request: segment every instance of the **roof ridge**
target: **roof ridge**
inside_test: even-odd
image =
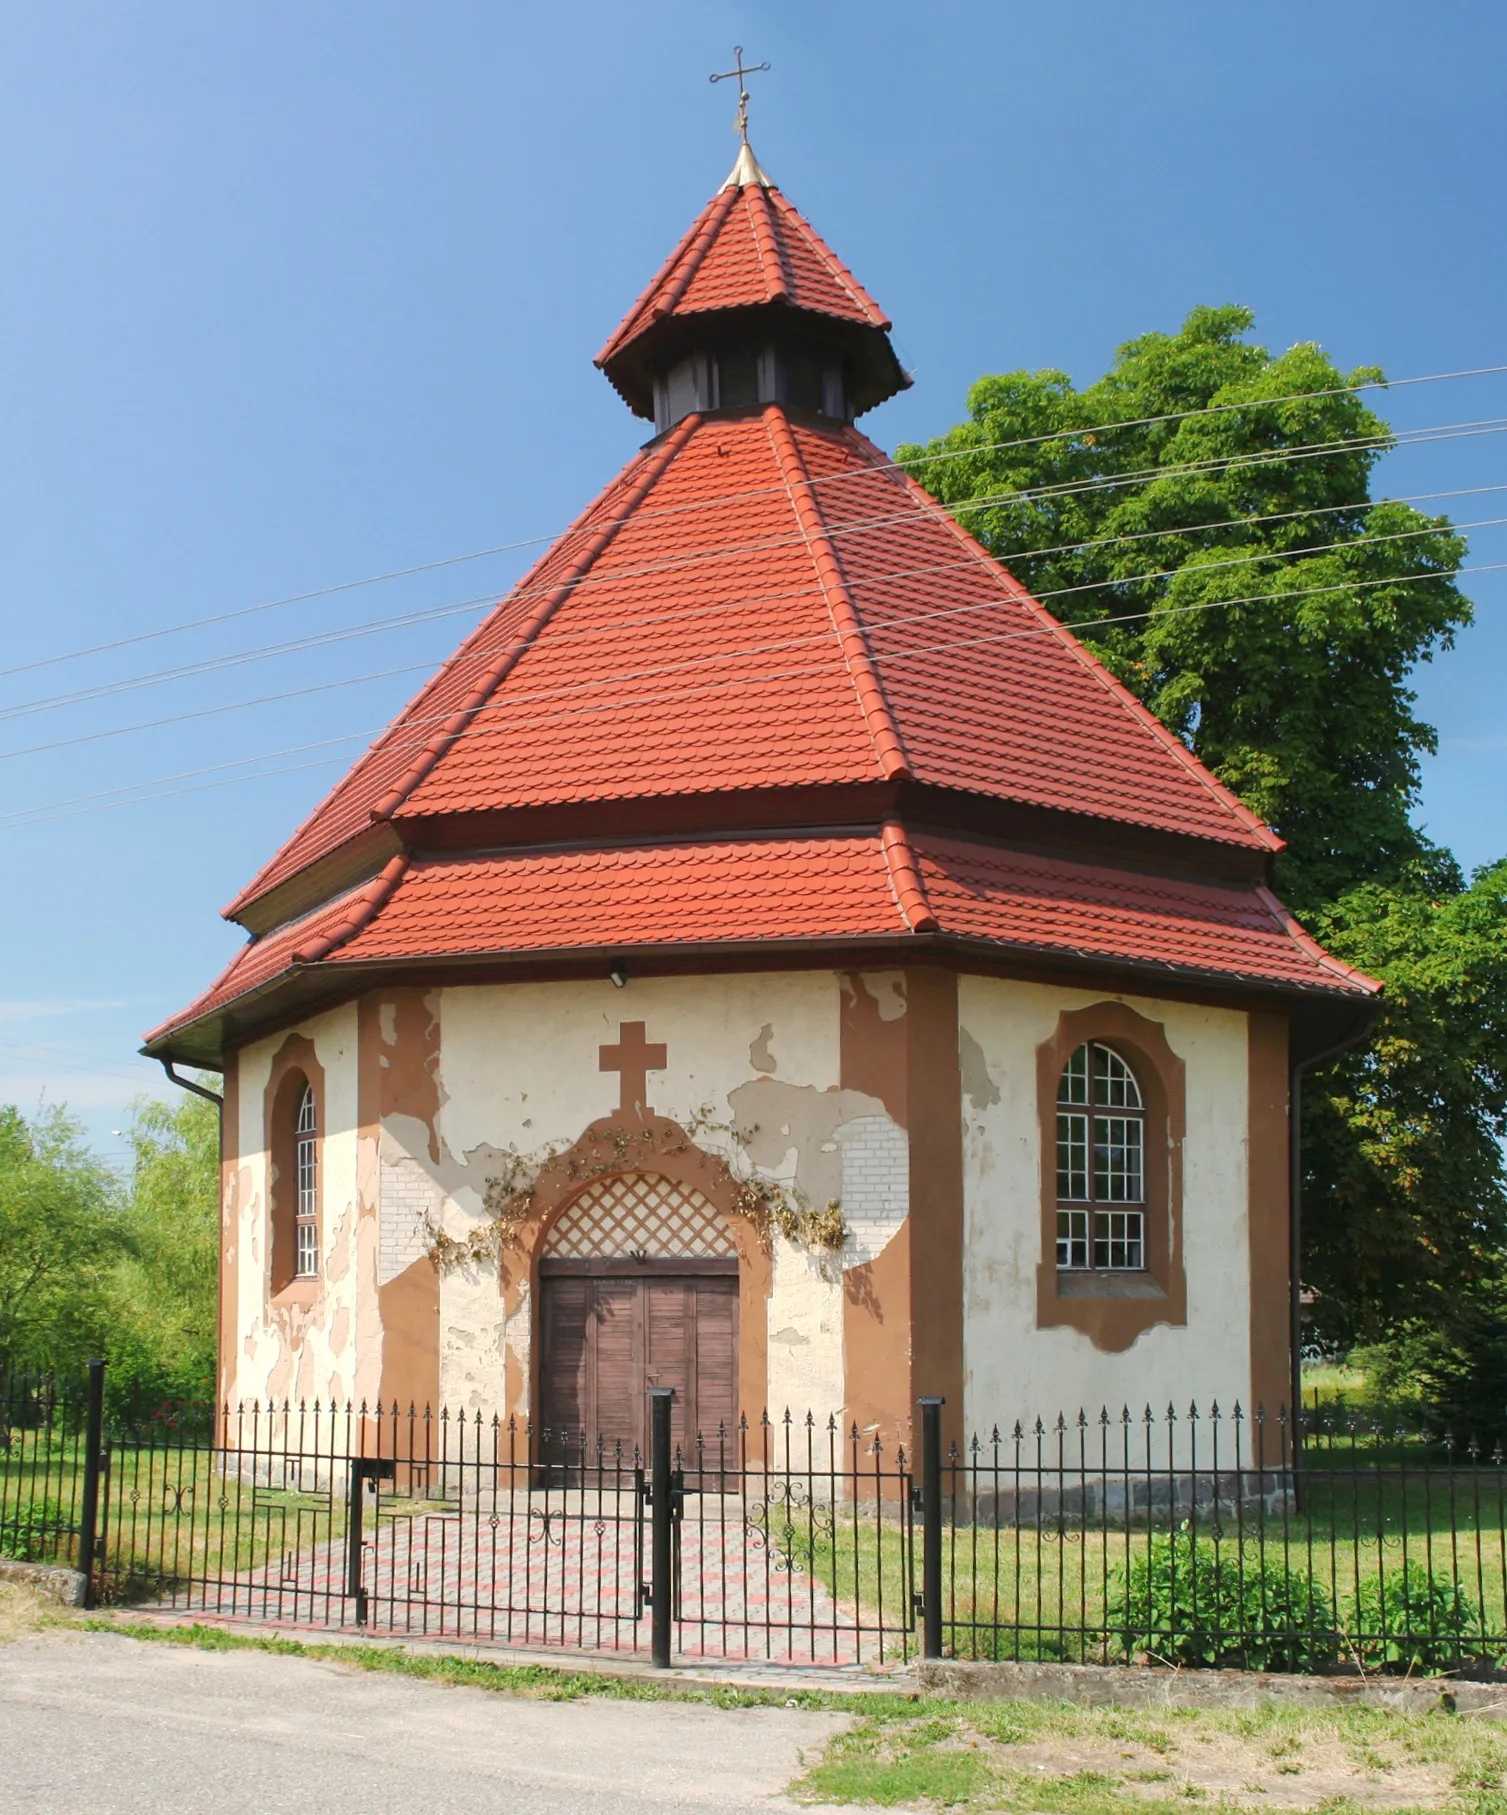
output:
[[[771,403],[763,411],[764,422],[831,617],[885,780],[912,780],[912,772],[897,725],[875,671],[861,619],[849,593],[802,458],[780,405]]]
[[[884,821],[881,836],[881,844],[897,905],[910,930],[916,933],[937,932],[941,925],[929,902],[917,858],[904,827],[897,818]]]
[[[391,858],[378,875],[351,895],[349,911],[334,927],[305,946],[299,946],[289,955],[293,964],[317,963],[362,931],[388,902],[410,866],[411,854],[405,851]]]
[[[1257,883],[1255,892],[1292,942],[1309,958],[1323,967],[1349,979],[1372,994],[1379,994],[1384,986],[1381,981],[1335,957],[1324,948],[1301,925],[1282,901],[1266,885]]]
[[[359,774],[366,763],[380,754],[388,737],[406,723],[408,716],[437,686],[446,673],[465,659],[473,644],[490,632],[498,613],[539,584],[537,579],[585,529],[597,512],[609,508],[613,500],[622,497],[626,479],[648,457],[641,449],[593,500],[583,508],[553,543],[542,552],[444,662],[420,684],[379,736],[357,758],[332,791],[307,812],[276,851],[220,912],[227,919],[268,891],[260,888],[261,880],[299,840]]]
[[[593,363],[600,367],[636,325],[650,303],[669,280],[698,238],[705,230],[709,217],[722,199],[720,195],[710,199],[695,218],[603,346]]]
[[[775,226],[767,191],[760,186],[748,191],[739,191],[739,196],[748,195],[747,207],[760,266],[766,282],[767,300],[771,302],[788,302],[790,298],[789,275]]]
[[[665,280],[664,293],[655,299],[651,312],[652,317],[658,318],[671,313],[694,277],[731,209],[738,192],[730,191],[717,195],[703,212],[701,224],[682,254],[679,267],[672,276]]]
[[[829,274],[848,295],[850,299],[868,318],[871,324],[889,332],[892,324],[852,272],[800,211],[776,185],[771,185],[769,193],[773,199],[772,206],[792,219],[821,259]]]
[[[1059,620],[1054,617],[991,553],[904,469],[884,456],[883,452],[856,428],[850,430],[884,466],[897,473],[904,485],[1005,588],[1012,600],[1032,615],[1069,651],[1132,718],[1181,764],[1187,772],[1247,830],[1274,852],[1282,850],[1286,843],[1203,764],[1195,754]]]
[[[419,755],[398,780],[368,811],[372,821],[388,819],[431,771],[470,719],[477,713],[520,660],[553,615],[619,533],[624,522],[649,493],[671,459],[702,420],[698,412],[684,418],[664,439],[623,499],[616,516],[596,530],[561,580],[535,607],[465,699],[425,743]]]

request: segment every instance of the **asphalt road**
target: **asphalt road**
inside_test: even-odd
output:
[[[785,1709],[719,1710],[700,1706],[588,1700],[558,1703],[513,1700],[491,1692],[368,1674],[336,1664],[239,1651],[207,1652],[99,1633],[49,1633],[0,1646],[0,1811],[13,1815],[370,1815],[393,1808],[430,1815],[576,1815],[596,1809],[655,1815],[716,1810],[722,1815],[772,1815],[795,1808],[780,1792],[846,1720],[841,1716]]]

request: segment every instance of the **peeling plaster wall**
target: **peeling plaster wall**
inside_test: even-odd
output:
[[[500,1172],[499,1149],[539,1158],[575,1142],[587,1125],[617,1108],[619,1074],[600,1070],[599,1047],[616,1042],[623,1021],[644,1021],[649,1041],[667,1044],[668,1068],[648,1075],[648,1097],[653,1109],[689,1128],[700,1145],[725,1157],[744,1177],[754,1169],[799,1189],[818,1207],[845,1196],[849,1170],[841,1126],[857,1117],[888,1119],[876,1099],[839,1090],[839,985],[833,972],[634,979],[624,991],[596,981],[450,987],[440,992],[441,1050],[438,1164],[415,1131],[384,1128],[384,1162],[389,1135],[435,1182],[445,1232],[460,1238],[483,1219],[486,1180]],[[843,1406],[840,1270],[835,1261],[777,1242],[769,1317],[771,1393],[822,1416]],[[500,1399],[504,1353],[511,1350],[526,1380],[533,1319],[527,1299],[507,1318],[490,1268],[447,1270],[442,1283],[441,1392],[447,1401],[487,1411]],[[861,1228],[870,1242],[903,1212],[904,1174],[890,1187],[872,1177],[878,1147],[871,1137],[861,1154],[872,1204]],[[797,1331],[806,1340],[774,1340],[784,1330]]]
[[[1105,1353],[1078,1329],[1036,1327],[1036,1269],[1041,1257],[1040,1119],[1036,1079],[1036,1047],[1052,1035],[1062,1012],[1110,999],[1098,993],[964,975],[959,981],[960,1043],[964,1085],[966,1266],[964,1287],[965,1417],[969,1429],[1086,1410],[1178,1406],[1250,1400],[1250,1285],[1247,1178],[1248,1076],[1247,1018],[1242,1012],[1128,996],[1114,997],[1164,1026],[1169,1045],[1186,1064],[1187,1128],[1183,1158],[1183,1225],[1188,1311],[1186,1327],[1157,1326],[1141,1334],[1124,1354]]]
[[[358,1305],[375,1302],[378,1240],[375,1217],[362,1215],[359,1179],[361,1159],[357,1096],[357,1009],[347,1004],[242,1048],[238,1066],[239,1185],[236,1353],[231,1395],[243,1400],[375,1402],[380,1382],[380,1341],[374,1318],[358,1316]],[[269,1167],[266,1092],[276,1054],[292,1032],[312,1042],[324,1079],[320,1190],[320,1273],[306,1303],[270,1295]]]

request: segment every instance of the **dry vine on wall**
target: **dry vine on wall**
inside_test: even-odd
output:
[[[458,1238],[445,1233],[432,1214],[425,1219],[428,1257],[442,1270],[495,1260],[503,1248],[515,1244],[520,1230],[534,1217],[536,1184],[545,1167],[567,1149],[557,1144],[525,1154],[510,1146],[497,1151],[503,1168],[487,1181],[484,1197],[485,1219]],[[761,1176],[739,1177],[724,1157],[703,1149],[703,1155],[733,1192],[738,1212],[750,1222],[767,1252],[776,1233],[791,1242],[831,1253],[841,1249],[848,1231],[839,1200],[830,1198],[822,1208],[812,1207],[797,1190]],[[692,1135],[709,1130],[730,1135],[742,1145],[759,1131],[712,1122],[704,1109],[680,1136],[663,1145],[655,1128],[615,1131],[608,1150],[590,1163],[575,1155],[565,1169],[570,1182],[585,1182],[629,1170],[651,1170],[654,1155],[689,1151]]]

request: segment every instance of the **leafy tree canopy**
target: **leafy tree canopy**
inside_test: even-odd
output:
[[[1444,519],[1368,495],[1371,468],[1390,442],[1387,426],[1350,387],[1381,379],[1372,367],[1343,376],[1319,346],[1303,344],[1276,358],[1243,337],[1254,321],[1248,309],[1195,308],[1177,334],[1148,334],[1121,347],[1114,369],[1081,392],[1058,370],[984,377],[969,391],[967,420],[927,445],[900,447],[898,458],[1226,782],[1288,841],[1278,881],[1297,912],[1306,912],[1356,883],[1399,875],[1424,848],[1409,816],[1417,797],[1420,755],[1434,749],[1434,731],[1417,719],[1405,677],[1471,619],[1452,577],[1465,545]]]
[[[1419,1313],[1449,1319],[1459,1281],[1495,1278],[1507,1223],[1500,1137],[1507,1131],[1507,862],[1488,867],[1470,882],[1414,825],[1421,756],[1435,748],[1435,732],[1418,718],[1407,677],[1472,618],[1454,578],[1466,545],[1447,519],[1369,495],[1372,469],[1391,441],[1388,427],[1354,389],[1381,380],[1374,367],[1343,375],[1318,345],[1302,344],[1277,357],[1249,340],[1250,311],[1196,308],[1176,334],[1150,333],[1121,347],[1112,371],[1080,392],[1061,371],[1015,372],[981,379],[968,394],[968,419],[932,442],[899,449],[900,461],[1288,842],[1276,878],[1286,899],[1333,951],[1386,983],[1383,1011],[1370,1046],[1345,1056],[1305,1092],[1305,1282],[1318,1287],[1320,1329],[1338,1338],[1380,1334]]]
[[[99,1348],[108,1325],[109,1282],[126,1244],[120,1214],[122,1193],[118,1178],[87,1149],[81,1126],[59,1106],[45,1106],[29,1119],[13,1106],[0,1104],[0,1367],[75,1364]]]
[[[108,1377],[115,1400],[139,1406],[168,1398],[213,1398],[218,1254],[219,1126],[216,1108],[200,1096],[185,1095],[172,1104],[144,1097],[136,1101],[129,1135],[134,1157],[133,1183],[122,1215],[128,1243],[112,1278],[113,1325],[109,1347],[112,1366]]]
[[[0,1105],[0,1372],[9,1367],[74,1370],[93,1354],[108,1360],[107,1387],[115,1406],[150,1409],[167,1397],[204,1397],[212,1391],[215,1336],[219,1124],[213,1106],[195,1096],[173,1105],[142,1097],[134,1106],[130,1137],[135,1163],[128,1183],[88,1150],[80,1125],[63,1108],[45,1106],[30,1118],[11,1105]]]

